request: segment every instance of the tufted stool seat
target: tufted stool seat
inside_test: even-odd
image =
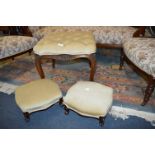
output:
[[[48,59],[57,60],[55,59],[66,60],[81,58],[85,58],[88,59],[90,66],[91,69],[90,74],[90,80],[93,80],[94,78],[95,69],[96,59],[95,60],[96,46],[95,41],[92,33],[90,32],[86,32],[76,31],[74,32],[67,32],[51,33],[39,41],[35,47],[33,48],[34,54],[35,52],[36,67],[38,71],[41,78],[43,78],[45,77],[41,66],[41,59]],[[56,61],[53,61],[53,62],[54,63]]]
[[[82,115],[92,117],[99,118],[99,121],[102,126],[105,117],[110,109],[112,105],[113,97],[113,89],[109,87],[95,82],[83,81],[79,81],[71,87],[68,91],[66,95],[63,99],[63,103],[65,106],[66,115],[69,111],[69,109],[70,109]]]
[[[39,80],[33,81],[27,84],[17,87],[16,91],[15,92],[15,96],[16,102],[17,104],[24,114],[25,117],[29,119],[29,114],[33,112],[46,109],[57,102],[62,98],[62,94],[60,88],[59,90],[59,86],[53,81],[48,79],[43,79]]]
[[[122,69],[123,63],[123,62],[125,59],[129,60],[137,67],[142,71],[147,74],[149,78],[148,79],[148,85],[145,91],[144,99],[142,105],[145,105],[148,101],[154,89],[155,85],[155,39],[153,38],[132,38],[125,42],[124,41],[123,47],[123,51],[124,51],[121,56],[121,60],[120,69]]]
[[[91,54],[96,52],[96,49],[93,35],[89,32],[83,32],[77,31],[73,33],[71,32],[54,33],[50,34],[41,40],[40,41],[34,48],[34,50],[35,54],[42,55],[54,55],[67,54],[71,55],[86,54]]]

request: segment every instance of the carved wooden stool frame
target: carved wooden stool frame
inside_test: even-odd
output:
[[[29,122],[30,121],[30,115],[32,114],[28,112],[23,112],[23,114],[26,122]],[[58,102],[60,106],[62,103],[63,102],[63,98],[60,98]],[[46,110],[51,107],[51,106],[46,109],[40,110],[39,111],[43,111]],[[34,111],[37,112],[37,111]],[[52,105],[53,106],[53,105]]]
[[[35,65],[37,70],[39,74],[41,79],[45,78],[44,72],[43,71],[42,67],[41,63],[42,64],[41,60],[45,59],[49,59],[52,60],[53,66],[54,69],[55,67],[55,60],[61,60],[65,61],[68,60],[72,60],[76,59],[83,58],[87,59],[89,61],[90,71],[90,75],[89,80],[92,81],[94,80],[94,76],[96,68],[96,58],[94,52],[93,54],[89,54],[75,55],[66,55],[68,54],[62,55],[43,55],[41,56],[37,54],[35,54]]]
[[[59,102],[60,107],[61,106],[64,106],[64,114],[67,115],[69,114],[70,109],[64,104],[63,103],[63,98],[61,98]],[[97,118],[99,120],[99,124],[101,127],[104,126],[104,121],[105,123],[106,116],[102,117],[104,116],[99,116],[101,117]],[[79,115],[83,117],[83,115],[79,114]],[[86,115],[85,117],[87,117]]]

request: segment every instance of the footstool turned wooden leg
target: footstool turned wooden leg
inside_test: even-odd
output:
[[[69,113],[69,109],[65,106],[64,105],[65,115],[68,115]]]
[[[105,117],[99,117],[99,125],[102,127],[104,125]]]
[[[27,112],[23,113],[23,114],[25,118],[26,123],[27,122],[30,121],[30,114]]]
[[[63,98],[60,98],[59,103],[60,106],[64,105],[63,104]]]

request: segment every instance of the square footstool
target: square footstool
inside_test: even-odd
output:
[[[94,37],[92,33],[90,32],[74,31],[76,32],[60,32],[58,33],[54,32],[41,39],[33,49],[33,50],[35,54],[35,64],[39,74],[41,78],[44,78],[45,76],[41,65],[42,61],[40,60],[45,59],[51,59],[53,63],[53,69],[55,66],[55,60],[66,60],[64,61],[72,60],[76,59],[83,58],[87,59],[89,61],[90,69],[90,76],[89,78],[92,82],[94,79],[95,70],[96,64],[96,60],[95,56],[96,50],[96,45]]]
[[[29,114],[33,112],[46,109],[52,105],[58,102],[62,97],[62,93],[58,85],[54,81],[47,79],[41,79],[39,80],[33,81],[27,84],[17,87],[15,94],[16,103],[18,106],[22,111],[24,115],[26,120],[29,120]]]
[[[70,109],[76,112],[81,115],[85,116],[98,118],[101,126],[104,124],[104,120],[106,116],[112,105],[113,97],[113,89],[109,87],[95,82],[85,81],[79,81],[71,87],[68,91],[66,95],[63,99],[63,104],[65,105],[64,110],[65,108],[65,114],[68,114]]]

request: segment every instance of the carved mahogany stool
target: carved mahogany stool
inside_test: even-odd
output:
[[[96,45],[94,37],[92,33],[90,32],[74,31],[76,32],[67,32],[51,33],[39,41],[35,47],[33,48],[35,55],[35,64],[39,74],[41,78],[45,78],[45,77],[41,64],[41,60],[44,59],[51,59],[53,62],[53,69],[55,66],[55,60],[71,60],[75,59],[82,58],[88,59],[90,67],[90,78],[89,78],[92,82],[94,79],[94,77],[96,65],[96,60],[95,56],[96,50]]]
[[[22,111],[24,115],[26,120],[29,120],[30,116],[29,117],[30,113],[37,111],[46,109],[48,108],[59,101],[61,101],[62,95],[62,93],[58,85],[54,81],[47,79],[42,79],[34,81],[33,81],[27,84],[17,87],[16,91],[15,92],[16,103],[18,106]]]
[[[102,126],[104,124],[104,120],[106,116],[112,105],[113,97],[113,89],[109,87],[95,82],[87,81],[79,81],[71,87],[68,91],[66,95],[63,99],[63,102],[62,102],[65,106],[65,114],[68,114],[70,109],[76,112],[81,115],[91,117],[98,118],[99,120],[99,124]]]

